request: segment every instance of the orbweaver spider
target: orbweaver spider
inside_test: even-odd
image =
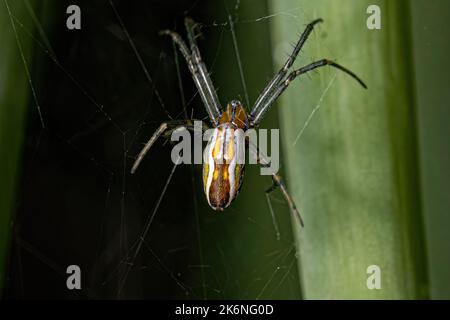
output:
[[[208,203],[212,209],[223,211],[236,197],[242,184],[244,173],[244,164],[236,163],[236,150],[243,146],[238,143],[245,143],[245,147],[249,148],[248,139],[244,142],[236,138],[234,133],[238,129],[245,131],[251,128],[258,127],[264,115],[294,79],[299,76],[320,67],[329,66],[336,68],[346,73],[360,83],[363,87],[367,88],[363,81],[348,69],[328,59],[322,59],[288,73],[301,49],[311,33],[315,25],[324,20],[318,19],[309,23],[295,46],[293,51],[283,66],[267,85],[259,96],[249,114],[244,108],[240,101],[234,100],[227,104],[227,108],[223,111],[210,77],[199,51],[195,37],[195,29],[196,25],[192,19],[186,17],[185,22],[189,48],[178,33],[168,30],[161,31],[160,34],[170,36],[181,52],[185,59],[208,115],[214,131],[209,139],[208,146],[204,151],[203,174],[203,180],[204,190]],[[135,172],[146,154],[158,138],[163,134],[181,127],[192,127],[193,119],[163,122],[146,144],[138,156],[130,172]],[[272,173],[273,184],[266,192],[270,192],[279,187],[292,212],[298,217],[303,227],[303,222],[295,204],[281,178],[277,173]],[[258,153],[258,164],[267,166],[268,160],[264,155]]]

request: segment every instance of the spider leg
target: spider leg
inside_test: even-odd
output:
[[[185,19],[185,25],[187,32],[188,40],[190,44],[192,55],[196,64],[198,68],[198,71],[202,79],[205,84],[205,88],[210,99],[212,109],[215,114],[220,115],[220,102],[213,84],[208,71],[202,59],[196,40],[195,29],[198,26],[191,18],[187,17]]]
[[[285,83],[288,82],[286,86],[299,75],[304,74],[317,68],[325,66],[331,66],[340,70],[346,73],[358,82],[363,88],[367,89],[366,85],[358,76],[348,69],[338,64],[331,60],[325,59],[321,59],[321,60],[311,63],[303,67],[293,71],[287,78],[285,82]]]
[[[215,91],[205,66],[201,59],[198,48],[192,41],[195,41],[193,37],[193,31],[187,27],[188,29],[189,40],[191,45],[191,51],[178,33],[168,30],[164,30],[159,33],[162,35],[167,35],[171,37],[173,42],[178,46],[180,51],[185,59],[201,98],[210,119],[213,124],[217,124],[220,113],[220,105]]]
[[[282,177],[278,174],[272,174],[272,178],[273,182],[271,187],[270,187],[266,190],[266,194],[268,195],[279,187],[283,195],[291,210],[294,214],[299,220],[301,226],[304,227],[304,223],[302,218],[299,212],[293,199],[282,180]]]
[[[142,149],[136,159],[133,165],[131,170],[131,174],[134,174],[145,156],[156,141],[161,135],[166,134],[183,127],[187,128],[188,130],[192,130],[194,127],[194,121],[202,121],[200,120],[194,120],[188,119],[190,120],[176,120],[164,122],[159,126]],[[202,120],[203,129],[208,128],[208,127]]]
[[[261,108],[260,115],[263,115],[273,104],[276,100],[284,91],[294,79],[300,75],[304,74],[317,68],[325,66],[330,66],[338,69],[346,73],[357,81],[363,88],[367,89],[366,84],[357,76],[352,72],[346,68],[330,60],[326,59],[323,59],[318,61],[314,62],[296,70],[292,71],[283,82],[282,82],[272,91],[270,96],[265,100],[265,104]],[[255,121],[260,121],[261,118],[257,119],[254,119],[254,125],[259,124]]]
[[[311,33],[315,25],[324,21],[321,19],[316,19],[307,25],[304,31],[300,37],[293,51],[287,60],[284,65],[266,86],[256,101],[250,113],[250,117],[253,123],[257,125],[260,121],[262,116],[266,110],[264,108],[266,101],[270,96],[270,95],[276,88],[286,75],[288,71],[292,66],[301,49]]]
[[[292,212],[299,220],[301,226],[304,227],[303,220],[292,197],[284,183],[282,177],[277,173],[272,173],[272,186],[266,190],[266,196],[278,188],[280,188],[282,194],[290,208]],[[248,140],[249,153],[256,157],[257,162],[260,166],[265,167],[271,164],[270,162],[265,154],[260,151],[259,148]],[[269,205],[271,210],[272,210],[271,206]]]

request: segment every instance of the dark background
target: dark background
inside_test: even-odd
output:
[[[62,14],[72,1],[53,1],[50,8],[36,9],[53,11],[52,18],[45,31],[60,63],[68,73],[62,71],[41,48],[37,48],[34,78],[43,79],[36,83],[45,115],[45,128],[42,127],[35,110],[30,109],[20,191],[6,293],[6,297],[40,298],[87,297],[115,297],[124,268],[120,262],[126,255],[129,246],[141,230],[146,215],[151,209],[161,190],[170,170],[170,149],[166,147],[152,154],[151,165],[143,165],[137,177],[128,175],[130,166],[143,141],[149,137],[159,122],[166,119],[165,111],[180,119],[180,93],[172,84],[178,82],[171,41],[158,35],[159,30],[182,26],[185,13],[199,19],[204,18],[207,12],[206,1],[199,1],[194,7],[192,1],[154,1],[142,3],[118,2],[116,8],[146,65],[154,82],[148,81],[110,5],[106,2],[80,1],[76,2],[82,9],[82,30],[70,31],[65,26],[67,14]],[[189,247],[163,259],[176,273],[187,274],[185,261],[195,256],[192,204],[192,189],[189,170],[179,170],[172,180],[170,188],[177,196],[171,201],[164,201],[156,218],[151,233],[151,243],[157,243],[157,252],[166,252],[171,249]],[[138,257],[122,294],[123,297],[140,297],[145,290],[147,298],[171,298],[184,296],[177,284],[169,276],[153,270],[162,268],[148,252]],[[70,293],[65,286],[65,265],[78,264],[83,273],[83,291]],[[188,73],[181,72],[186,97],[192,97],[194,93]],[[162,107],[155,94],[154,86],[164,101]],[[79,86],[66,75],[76,75]],[[197,108],[199,116],[205,113]],[[100,103],[107,116],[100,110]]]

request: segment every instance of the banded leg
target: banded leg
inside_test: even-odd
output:
[[[284,65],[266,86],[256,101],[250,113],[250,116],[252,124],[258,124],[265,111],[263,106],[266,104],[266,100],[271,96],[271,94],[276,88],[286,75],[288,71],[292,66],[300,51],[310,35],[313,30],[315,25],[324,21],[319,18],[308,24],[299,39],[293,51]]]
[[[324,59],[314,62],[303,67],[293,71],[287,76],[286,80],[282,81],[272,92],[270,96],[266,99],[265,103],[261,108],[260,114],[263,115],[273,104],[276,100],[284,91],[294,79],[300,75],[304,74],[313,70],[320,67],[326,66],[330,66],[338,69],[346,73],[358,82],[363,88],[367,89],[366,85],[358,76],[348,69],[330,60],[326,59]],[[255,121],[260,121],[261,118],[257,119],[254,119],[254,125],[259,124]]]
[[[203,130],[209,128],[203,121],[199,120],[174,120],[172,121],[163,122],[153,134],[145,145],[140,152],[135,161],[133,165],[131,170],[131,174],[135,173],[143,159],[153,145],[160,136],[164,134],[165,135],[172,133],[173,131],[183,127],[187,128],[189,130],[193,130],[194,126],[194,121],[201,121]]]

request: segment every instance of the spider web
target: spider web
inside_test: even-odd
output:
[[[158,38],[158,31],[164,28],[175,29],[183,35],[182,17],[189,14],[202,25],[200,49],[217,88],[222,104],[238,96],[249,105],[290,52],[292,43],[273,48],[278,59],[272,67],[268,29],[272,19],[289,19],[293,23],[293,42],[303,29],[306,14],[299,7],[283,12],[271,12],[259,1],[227,1],[219,9],[201,0],[183,3],[177,11],[168,4],[129,5],[116,1],[93,4],[87,1],[80,4],[82,12],[82,31],[65,31],[65,14],[53,21],[61,30],[55,35],[49,25],[42,24],[38,10],[29,4],[27,8],[34,21],[34,29],[25,26],[8,1],[4,0],[30,87],[31,97],[22,177],[14,226],[14,234],[6,295],[14,297],[133,298],[235,298],[256,299],[301,297],[295,243],[292,234],[289,209],[276,191],[266,203],[264,192],[270,185],[270,179],[260,176],[258,167],[248,167],[242,192],[234,204],[222,214],[212,213],[202,195],[201,168],[194,166],[175,166],[170,159],[170,145],[161,140],[152,150],[135,176],[128,174],[135,156],[158,125],[167,119],[202,118],[206,115],[183,60],[170,40]],[[66,267],[74,263],[82,269],[82,290],[69,291],[66,287]],[[35,63],[26,60],[21,43],[30,38],[36,47]],[[278,128],[276,111],[270,110],[263,124],[265,128]],[[239,41],[248,31],[266,35],[250,44]],[[310,121],[309,117],[299,122],[299,138]],[[317,110],[332,80],[315,106],[311,106],[311,117]],[[250,58],[255,51],[265,57],[253,64]],[[298,59],[297,65],[311,58],[307,55]]]

